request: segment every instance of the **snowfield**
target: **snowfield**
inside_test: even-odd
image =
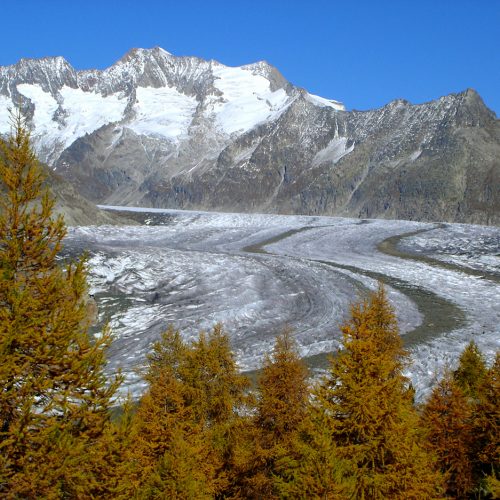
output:
[[[138,87],[136,91],[137,98],[134,106],[135,116],[135,120],[130,124],[130,128],[139,135],[150,135],[164,137],[171,140],[175,140],[187,134],[188,128],[190,124],[198,103],[194,98],[185,95],[181,93],[174,88],[167,87],[158,89]]]
[[[63,148],[67,148],[78,138],[93,132],[105,124],[121,120],[127,104],[126,99],[119,95],[112,95],[105,97],[98,93],[92,92],[85,92],[80,89],[75,89],[65,86],[59,92],[65,115],[63,125],[53,120],[60,104],[50,93],[44,91],[39,85],[20,84],[16,87],[21,94],[31,100],[35,107],[33,122],[36,144],[42,144],[46,146],[61,143]],[[11,127],[2,124],[4,119],[0,119],[0,133],[6,133]],[[8,116],[6,111],[2,110],[4,116]]]
[[[245,133],[262,123],[276,120],[297,97],[282,88],[274,88],[267,73],[272,70],[266,63],[258,63],[240,67],[231,67],[212,61],[204,61],[193,58],[178,58],[159,48],[150,50],[138,49],[103,71],[91,70],[72,73],[75,88],[55,81],[48,88],[37,81],[17,83],[16,91],[33,106],[34,113],[31,122],[35,144],[42,161],[54,164],[64,150],[80,138],[112,123],[131,130],[137,134],[156,138],[177,146],[189,137],[190,128],[199,126],[200,122],[210,123],[215,133],[225,139]],[[72,68],[61,58],[32,62],[35,68],[39,66],[43,74],[62,78]],[[11,124],[9,110],[15,108],[11,95],[0,95],[0,135],[9,133]],[[309,101],[316,106],[344,109],[341,103],[309,95]],[[145,72],[154,74],[153,82],[141,82]]]
[[[185,338],[194,338],[199,332],[221,321],[229,334],[241,369],[252,370],[258,367],[264,355],[272,347],[275,335],[287,324],[293,328],[303,356],[315,367],[325,366],[324,356],[317,356],[337,349],[340,338],[339,326],[349,313],[349,304],[367,291],[375,289],[379,280],[385,283],[413,360],[408,372],[417,390],[417,398],[422,399],[445,367],[452,365],[467,342],[474,339],[490,361],[500,346],[500,228],[465,225],[319,217],[191,212],[172,210],[129,209],[146,224],[137,226],[72,227],[66,241],[66,250],[73,254],[85,249],[90,251],[90,283],[99,306],[100,320],[110,322],[116,338],[109,354],[109,370],[123,369],[127,382],[122,390],[137,394],[143,389],[135,369],[142,364],[151,344],[170,323],[180,329]]]
[[[217,63],[213,68],[213,72],[215,79],[215,87],[221,92],[223,100],[217,99],[208,107],[209,113],[213,113],[217,124],[228,134],[246,132],[258,124],[267,120],[276,118],[285,106],[289,99],[288,95],[283,89],[279,89],[274,92],[270,91],[270,84],[268,80],[244,67],[228,67]]]

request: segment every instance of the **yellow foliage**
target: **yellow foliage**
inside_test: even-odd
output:
[[[350,318],[341,328],[343,334],[342,347],[331,360],[330,373],[316,392],[316,412],[320,413],[323,423],[332,433],[336,455],[346,462],[355,480],[355,498],[388,499],[433,498],[439,495],[440,476],[434,472],[434,463],[419,444],[416,414],[412,404],[409,383],[401,372],[407,363],[408,355],[403,347],[394,313],[388,302],[384,288],[380,286],[377,292],[364,301],[352,306]]]
[[[42,193],[43,174],[30,144],[30,137],[20,114],[14,118],[12,135],[7,142],[0,142],[1,209],[0,214],[0,388],[0,434],[1,472],[0,495],[54,498],[64,495],[81,495],[93,481],[88,467],[74,467],[101,434],[108,419],[108,407],[120,380],[114,380],[107,386],[103,371],[105,351],[112,338],[106,330],[100,339],[89,338],[83,297],[86,291],[86,274],[84,260],[62,266],[56,261],[66,232],[62,217],[52,218],[54,201],[47,192]]]

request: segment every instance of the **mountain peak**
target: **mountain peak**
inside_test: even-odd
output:
[[[129,50],[122,56],[118,62],[123,61],[128,61],[132,59],[142,58],[150,56],[155,56],[157,55],[175,57],[171,53],[158,46],[150,48],[133,48]]]
[[[468,88],[460,92],[441,97],[437,102],[451,102],[454,108],[456,108],[456,119],[465,126],[477,126],[481,124],[485,124],[497,118],[494,112],[488,108],[479,94],[475,89]]]
[[[32,69],[33,68],[45,67],[47,70],[52,71],[59,72],[73,69],[69,62],[65,58],[61,56],[46,56],[39,58],[21,58],[18,62],[13,65],[7,66],[0,66],[0,69],[14,68],[18,71],[22,71],[28,68]]]
[[[54,57],[32,58],[21,58],[15,65],[0,67],[0,95],[12,96],[17,101],[19,101],[18,85],[22,84],[35,85],[39,86],[44,92],[53,94],[64,85],[71,87],[76,87],[77,83],[77,74],[73,67],[61,56]]]
[[[475,89],[471,88],[467,88],[467,89],[459,93],[459,94],[467,104],[471,105],[478,106],[488,109],[490,111],[485,104],[481,96]]]

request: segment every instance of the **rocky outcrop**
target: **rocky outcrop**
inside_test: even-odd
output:
[[[105,211],[100,209],[94,204],[78,193],[73,185],[58,175],[49,170],[47,173],[47,179],[46,184],[56,201],[54,209],[55,215],[63,215],[66,226],[78,226],[101,225],[107,224],[112,225],[135,224],[137,223],[114,212]]]

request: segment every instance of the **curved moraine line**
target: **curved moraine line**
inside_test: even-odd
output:
[[[407,260],[411,260],[429,265],[429,266],[463,273],[467,275],[490,280],[500,285],[500,276],[489,271],[470,268],[465,266],[461,266],[457,264],[436,259],[427,255],[416,254],[402,251],[398,246],[399,242],[405,238],[415,236],[422,233],[442,228],[446,228],[446,224],[441,223],[432,228],[419,230],[392,236],[384,240],[377,245],[377,250],[387,255],[401,258]]]
[[[379,272],[369,271],[353,266],[317,259],[304,259],[330,266],[337,269],[347,270],[353,273],[366,276],[381,282],[397,290],[411,299],[416,305],[423,318],[422,323],[402,336],[405,346],[410,348],[446,333],[463,327],[466,322],[465,312],[453,303],[424,288],[409,282],[392,277]],[[435,229],[431,228],[401,234],[387,238],[377,245],[377,250],[387,255],[409,260],[417,260],[438,267],[450,269],[449,265],[441,265],[441,262],[430,258],[423,258],[404,252],[397,248],[397,244],[401,239]],[[323,226],[313,226],[290,230],[258,243],[243,248],[243,252],[273,256],[283,256],[265,250],[266,246],[279,242],[296,234]],[[310,367],[325,367],[329,352],[303,358]],[[357,288],[366,291],[366,287],[357,282]],[[453,270],[463,270],[459,266],[453,265]],[[359,223],[367,223],[366,220]]]

